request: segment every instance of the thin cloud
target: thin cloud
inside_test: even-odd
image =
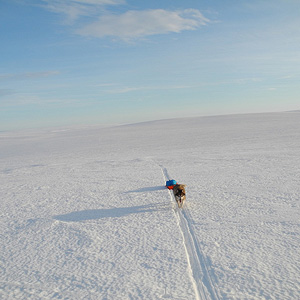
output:
[[[0,89],[0,97],[5,97],[3,96],[11,95],[16,93],[14,90],[10,89]]]
[[[223,81],[209,82],[204,82],[198,83],[191,85],[174,85],[152,86],[141,86],[137,87],[131,86],[125,86],[121,87],[116,84],[111,84],[112,86],[116,86],[115,88],[111,89],[107,89],[106,92],[112,94],[122,94],[144,90],[142,91],[161,90],[168,90],[189,89],[194,89],[212,86],[233,85],[238,85],[245,84],[253,82],[263,82],[263,78],[238,78],[240,79],[235,79]]]
[[[121,94],[128,93],[136,91],[147,90],[165,90],[182,89],[186,89],[194,87],[192,86],[185,86],[181,85],[183,86],[150,86],[132,87],[123,87],[112,89],[110,89],[106,92],[113,94]]]
[[[118,6],[116,5],[126,4],[126,0],[43,0],[42,7],[47,10],[65,16],[64,23],[68,25],[72,25],[78,27],[75,31],[78,35],[100,38],[109,37],[113,37],[125,40],[130,40],[158,34],[179,33],[185,30],[195,30],[201,26],[205,25],[211,21],[203,16],[201,12],[196,9],[172,10],[159,9],[139,10],[130,10],[122,14],[107,13],[107,7]],[[84,26],[82,22],[86,22]]]
[[[123,0],[43,0],[43,7],[48,10],[55,13],[62,14],[66,16],[65,22],[68,24],[72,24],[79,18],[83,16],[92,16],[98,14],[102,7],[110,5],[117,5],[125,3]]]
[[[81,101],[75,98],[53,98],[49,97],[41,96],[37,93],[24,93],[20,92],[18,93],[14,93],[5,97],[1,99],[0,104],[0,109],[10,108],[15,107],[29,107],[31,106],[48,108],[46,107],[57,107],[55,108],[70,106],[74,107],[75,106],[85,106],[88,101]]]
[[[132,10],[120,15],[113,15],[113,14],[101,16],[99,20],[85,26],[77,31],[78,34],[85,36],[89,36],[101,38],[109,36],[119,38],[125,40],[129,40],[152,35],[172,33],[178,33],[185,30],[195,30],[201,26],[205,25],[210,21],[203,16],[199,10],[191,9],[172,11],[160,9],[154,9],[152,10],[136,11]]]
[[[0,74],[0,80],[10,79],[15,80],[20,80],[33,79],[37,79],[46,77],[53,76],[60,74],[60,72],[58,71],[44,71],[42,72],[34,72],[18,73]]]

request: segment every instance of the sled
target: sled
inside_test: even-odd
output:
[[[173,189],[176,184],[177,184],[176,180],[173,179],[171,180],[166,181],[166,186],[169,190]]]

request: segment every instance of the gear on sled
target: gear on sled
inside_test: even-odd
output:
[[[171,180],[166,181],[166,186],[169,190],[173,189],[176,184],[177,184],[176,180],[173,179]]]

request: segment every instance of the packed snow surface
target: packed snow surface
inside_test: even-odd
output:
[[[221,116],[167,120],[106,128],[89,127],[73,129],[14,132],[0,132],[0,299],[175,299],[187,300],[246,299],[300,299],[300,238],[300,112]],[[168,178],[187,185],[187,200],[182,210],[177,207],[171,192],[163,186]]]

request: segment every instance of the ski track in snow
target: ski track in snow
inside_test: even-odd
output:
[[[180,209],[175,205],[174,211],[179,229],[181,233],[188,263],[190,276],[193,286],[195,294],[196,300],[218,300],[220,299],[212,279],[211,278],[208,265],[197,241],[192,226],[191,221],[191,217],[187,208],[185,207]],[[163,165],[159,165],[160,167],[165,181],[172,179],[169,174],[167,169]],[[172,192],[168,190],[172,202],[176,203]]]

